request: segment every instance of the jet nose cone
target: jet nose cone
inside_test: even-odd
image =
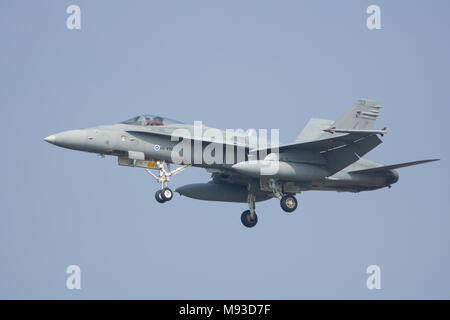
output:
[[[54,134],[44,138],[45,141],[58,146],[71,149],[78,150],[83,150],[86,143],[87,136],[85,130],[69,130],[71,131],[66,131]]]
[[[55,135],[51,135],[43,139],[47,142],[53,144],[55,144],[56,140],[56,136]]]

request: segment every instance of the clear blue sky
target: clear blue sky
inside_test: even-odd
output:
[[[0,298],[194,298],[296,299],[301,298],[450,298],[450,220],[448,187],[450,76],[449,1],[16,1],[0,1],[0,103],[2,139],[0,201]],[[437,157],[440,162],[400,170],[400,180],[393,188],[365,193],[306,192],[298,196],[299,207],[293,216],[283,214],[276,199],[257,204],[258,225],[250,230],[241,226],[240,215],[247,205],[197,201],[176,195],[172,201],[161,206],[153,198],[158,186],[142,169],[118,167],[115,159],[58,148],[43,141],[42,137],[65,130],[119,122],[141,113],[155,113],[186,122],[200,120],[210,126],[222,128],[280,128],[280,142],[292,142],[311,117],[335,119],[360,96],[381,101],[384,107],[376,126],[390,129],[384,143],[366,157],[387,164]],[[171,187],[209,180],[209,175],[202,169],[189,169],[171,180]],[[78,264],[82,271],[82,290],[69,292],[65,286],[67,265]],[[381,6],[382,30],[369,31],[366,27],[366,7],[373,3]],[[381,291],[366,289],[366,268],[373,263],[382,267]],[[71,3],[81,6],[81,30],[66,29],[66,9]]]

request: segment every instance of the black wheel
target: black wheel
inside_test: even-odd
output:
[[[173,193],[171,189],[167,187],[165,188],[160,191],[161,193],[161,198],[165,200],[163,201],[170,201],[172,198],[173,197]]]
[[[281,198],[280,203],[281,207],[284,211],[289,213],[295,211],[298,205],[298,203],[295,197],[291,195],[286,195]]]
[[[254,227],[257,224],[258,220],[256,213],[255,212],[253,218],[251,218],[250,210],[247,210],[243,212],[241,216],[241,220],[244,226],[248,228]]]
[[[160,203],[164,203],[166,201],[162,198],[161,191],[162,190],[158,190],[157,192],[156,190],[155,197],[156,201]]]

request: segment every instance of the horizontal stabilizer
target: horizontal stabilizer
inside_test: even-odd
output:
[[[423,160],[410,162],[392,165],[385,166],[381,166],[367,169],[352,171],[348,173],[373,173],[395,169],[411,166],[440,160],[441,159],[429,159],[427,160]]]

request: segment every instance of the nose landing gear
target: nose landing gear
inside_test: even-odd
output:
[[[160,203],[163,203],[172,199],[173,195],[173,193],[171,189],[167,187],[164,187],[166,188],[156,191],[155,195],[155,199]]]
[[[170,164],[166,163],[167,171],[164,166],[165,162],[163,161],[156,161],[156,165],[159,171],[159,176],[153,174],[150,169],[146,169],[147,172],[157,180],[157,182],[161,183],[161,189],[155,193],[155,198],[157,202],[162,203],[169,201],[173,198],[173,192],[168,186],[168,182],[170,181],[170,177],[186,169],[190,165],[184,165],[175,169],[170,172]]]

